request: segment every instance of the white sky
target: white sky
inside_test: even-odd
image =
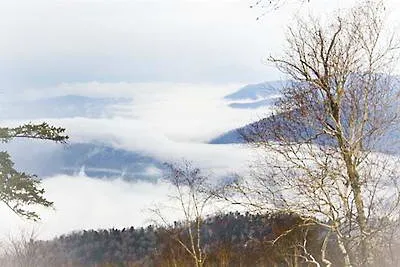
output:
[[[344,7],[355,1],[341,0],[313,0],[311,5],[288,5],[279,10],[267,13],[260,21],[255,20],[263,11],[259,9],[249,9],[252,0],[231,1],[225,0],[157,0],[149,1],[127,0],[123,1],[77,0],[60,1],[50,0],[24,1],[0,1],[0,66],[2,90],[24,87],[38,87],[63,83],[96,81],[103,82],[188,82],[192,83],[201,82],[215,83],[238,82],[245,83],[276,79],[280,76],[271,68],[266,67],[261,61],[270,54],[278,52],[282,47],[284,30],[292,15],[308,9],[315,13],[328,11],[337,6]],[[397,9],[392,4],[390,10]]]

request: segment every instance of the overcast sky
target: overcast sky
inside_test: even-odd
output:
[[[100,82],[185,82],[196,83],[201,82],[214,83],[237,82],[245,83],[276,79],[280,77],[276,71],[261,62],[270,54],[281,51],[285,28],[292,16],[300,10],[311,9],[316,13],[339,6],[348,6],[351,1],[339,0],[314,0],[311,5],[288,5],[276,11],[268,12],[260,21],[255,20],[264,10],[248,8],[255,1],[249,0],[161,0],[145,1],[132,0],[126,1],[77,0],[61,1],[51,0],[21,1],[16,0],[0,2],[0,69],[0,85],[2,90],[23,87],[35,87],[50,86],[62,83],[99,81]]]
[[[266,26],[256,21],[257,13],[248,8],[246,1],[179,1],[173,0],[149,1],[52,1],[2,1],[0,5],[0,58],[2,63],[0,71],[5,74],[1,79],[24,86],[52,85],[64,82],[85,82],[89,81],[112,82],[126,81],[133,82],[165,81],[174,82],[213,82],[250,81],[263,80],[266,72],[261,63],[261,59],[266,53],[269,40]]]

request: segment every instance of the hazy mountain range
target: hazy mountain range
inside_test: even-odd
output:
[[[103,117],[110,113],[115,105],[126,103],[129,103],[130,99],[126,98],[98,98],[76,95],[65,95],[63,96],[49,97],[35,100],[23,101],[17,100],[10,102],[3,102],[1,105],[0,119],[19,119],[30,120],[44,118],[57,118],[80,117],[88,117],[90,118]]]
[[[41,177],[46,177],[58,174],[84,174],[91,177],[121,177],[128,180],[133,179],[153,180],[160,176],[164,162],[152,156],[146,155],[141,152],[115,148],[109,144],[98,142],[75,142],[64,145],[58,145],[38,142],[15,141],[2,146],[10,152],[18,168],[34,173]],[[129,104],[130,98],[98,98],[75,95],[65,95],[21,102],[4,104],[1,119],[17,119],[32,120],[40,118],[64,118],[81,117],[94,118],[109,117],[114,107],[120,104]],[[277,91],[282,82],[267,82],[263,83],[248,85],[224,97],[226,105],[233,109],[254,109],[264,106],[272,105],[278,95]],[[235,129],[210,142],[214,144],[221,143],[236,143],[231,140],[235,134]]]
[[[160,159],[153,155],[147,154],[142,151],[115,147],[109,143],[96,141],[74,141],[64,146],[39,142],[30,142],[23,141],[1,145],[11,153],[18,168],[34,173],[42,177],[46,177],[58,174],[84,174],[90,177],[119,177],[130,180],[142,180],[153,181],[162,175],[162,171],[165,159]],[[100,98],[72,95],[66,95],[16,103],[8,103],[6,111],[0,116],[14,119],[61,118],[79,117],[90,118],[97,118],[112,117],[112,111],[119,105],[130,105],[131,98]],[[230,94],[224,96],[224,103],[230,108],[240,111],[244,109],[256,110],[261,107],[267,108],[272,106],[279,96],[279,89],[286,83],[282,82],[267,82],[263,83],[247,85]],[[205,144],[212,146],[227,145],[244,143],[239,133],[257,124],[268,127],[264,120],[255,120],[255,122],[233,129],[218,134]],[[387,135],[386,141],[396,139],[399,133],[395,131]]]

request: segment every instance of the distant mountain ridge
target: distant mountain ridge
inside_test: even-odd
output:
[[[272,106],[279,97],[279,90],[288,83],[286,81],[274,81],[270,82],[266,82],[255,84],[250,84],[245,86],[241,88],[237,91],[231,94],[225,96],[224,99],[230,102],[229,106],[236,109],[259,109],[257,108]]]
[[[153,157],[145,155],[141,152],[114,148],[109,145],[101,143],[72,143],[64,147],[42,142],[14,142],[3,146],[10,152],[16,163],[16,167],[27,172],[36,174],[40,177],[48,177],[59,174],[78,175],[85,175],[91,177],[108,178],[121,177],[128,180],[146,180],[153,181],[159,178],[164,167],[163,162]],[[0,119],[27,119],[54,118],[82,117],[97,118],[107,116],[113,113],[114,106],[125,106],[132,101],[127,98],[107,98],[89,97],[77,95],[63,95],[65,96],[50,97],[29,101],[14,103],[7,103],[1,106],[6,112],[1,112]],[[248,85],[224,97],[227,105],[236,109],[268,107],[272,105],[276,99],[279,88],[284,82],[274,81]],[[231,132],[223,143],[218,138],[210,144],[227,143],[238,143],[242,142],[235,131]]]
[[[257,99],[257,100],[249,103],[245,102],[229,104],[239,108],[255,108],[259,105],[270,107],[272,108],[276,100],[279,99],[279,92],[280,88],[276,85],[284,86],[288,81],[285,82],[280,82],[264,83],[245,86],[240,90],[226,97],[230,99]],[[266,134],[265,138],[271,140],[268,136],[268,129],[272,127],[272,121],[267,117],[235,129],[230,130],[216,137],[209,141],[209,144],[238,144],[246,142],[244,136],[251,134],[252,130],[256,128]],[[400,127],[391,127],[375,145],[373,149],[380,152],[399,155],[400,151]],[[315,132],[310,128],[300,123],[298,123],[299,130],[303,137],[310,137],[315,135]],[[324,145],[332,145],[332,140],[328,140],[322,136],[318,138],[314,139],[315,144]],[[274,119],[277,123],[281,123],[285,124],[284,114],[275,114]],[[399,81],[395,80],[395,85],[400,85]],[[261,96],[265,98],[262,100],[258,100]],[[396,93],[398,89],[394,89]],[[288,135],[287,138],[292,139]],[[268,96],[268,93],[273,94]]]
[[[241,88],[237,91],[224,97],[224,99],[230,101],[235,101],[228,104],[230,107],[240,109],[256,109],[261,107],[268,108],[272,108],[275,103],[280,97],[280,90],[290,82],[286,80],[287,81],[276,81],[266,82],[255,84],[250,84],[245,86]],[[239,128],[233,129],[222,134],[216,137],[209,141],[209,144],[234,144],[245,143],[240,133],[243,130],[251,124]]]
[[[288,81],[271,81],[269,82],[265,82],[254,84],[250,84],[243,87],[239,89],[239,90],[224,97],[225,100],[230,100],[234,101],[243,100],[254,100],[252,101],[268,98],[274,95],[279,94],[279,90],[284,86],[288,84]]]
[[[99,177],[118,177],[130,180],[143,180],[154,181],[160,178],[162,169],[164,168],[163,163],[149,156],[146,156],[138,152],[123,150],[125,149],[117,149],[103,144],[83,143],[77,143],[79,144],[74,144],[60,152],[63,164],[61,168],[69,174],[76,174],[80,172],[88,176]]]
[[[0,113],[0,119],[30,119],[51,118],[82,117],[96,118],[97,117],[105,117],[112,113],[112,107],[113,105],[129,103],[131,100],[127,98],[103,98],[91,97],[76,95],[65,95],[61,96],[51,97],[28,101],[16,102],[8,102],[2,103],[2,108],[3,112]]]
[[[60,174],[75,175],[85,175],[89,177],[106,178],[121,178],[129,180],[137,180],[156,181],[160,176],[165,164],[154,158],[137,152],[114,148],[108,145],[100,143],[75,143],[64,146],[51,146],[45,149],[42,143],[12,143],[7,147],[14,159],[16,167],[30,173],[34,173],[42,178]],[[22,153],[27,150],[31,151],[30,154]]]

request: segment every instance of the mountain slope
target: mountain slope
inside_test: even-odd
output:
[[[43,142],[26,143],[20,142],[15,142],[6,145],[15,162],[16,167],[30,173],[34,173],[41,177],[46,177],[61,174],[75,175],[79,174],[91,177],[106,178],[120,177],[130,180],[141,180],[154,181],[160,177],[163,167],[163,163],[149,156],[144,155],[140,153],[121,149],[117,149],[107,145],[99,143],[75,143],[64,146],[59,146],[49,145],[43,146]],[[25,154],[24,151],[31,151]]]

